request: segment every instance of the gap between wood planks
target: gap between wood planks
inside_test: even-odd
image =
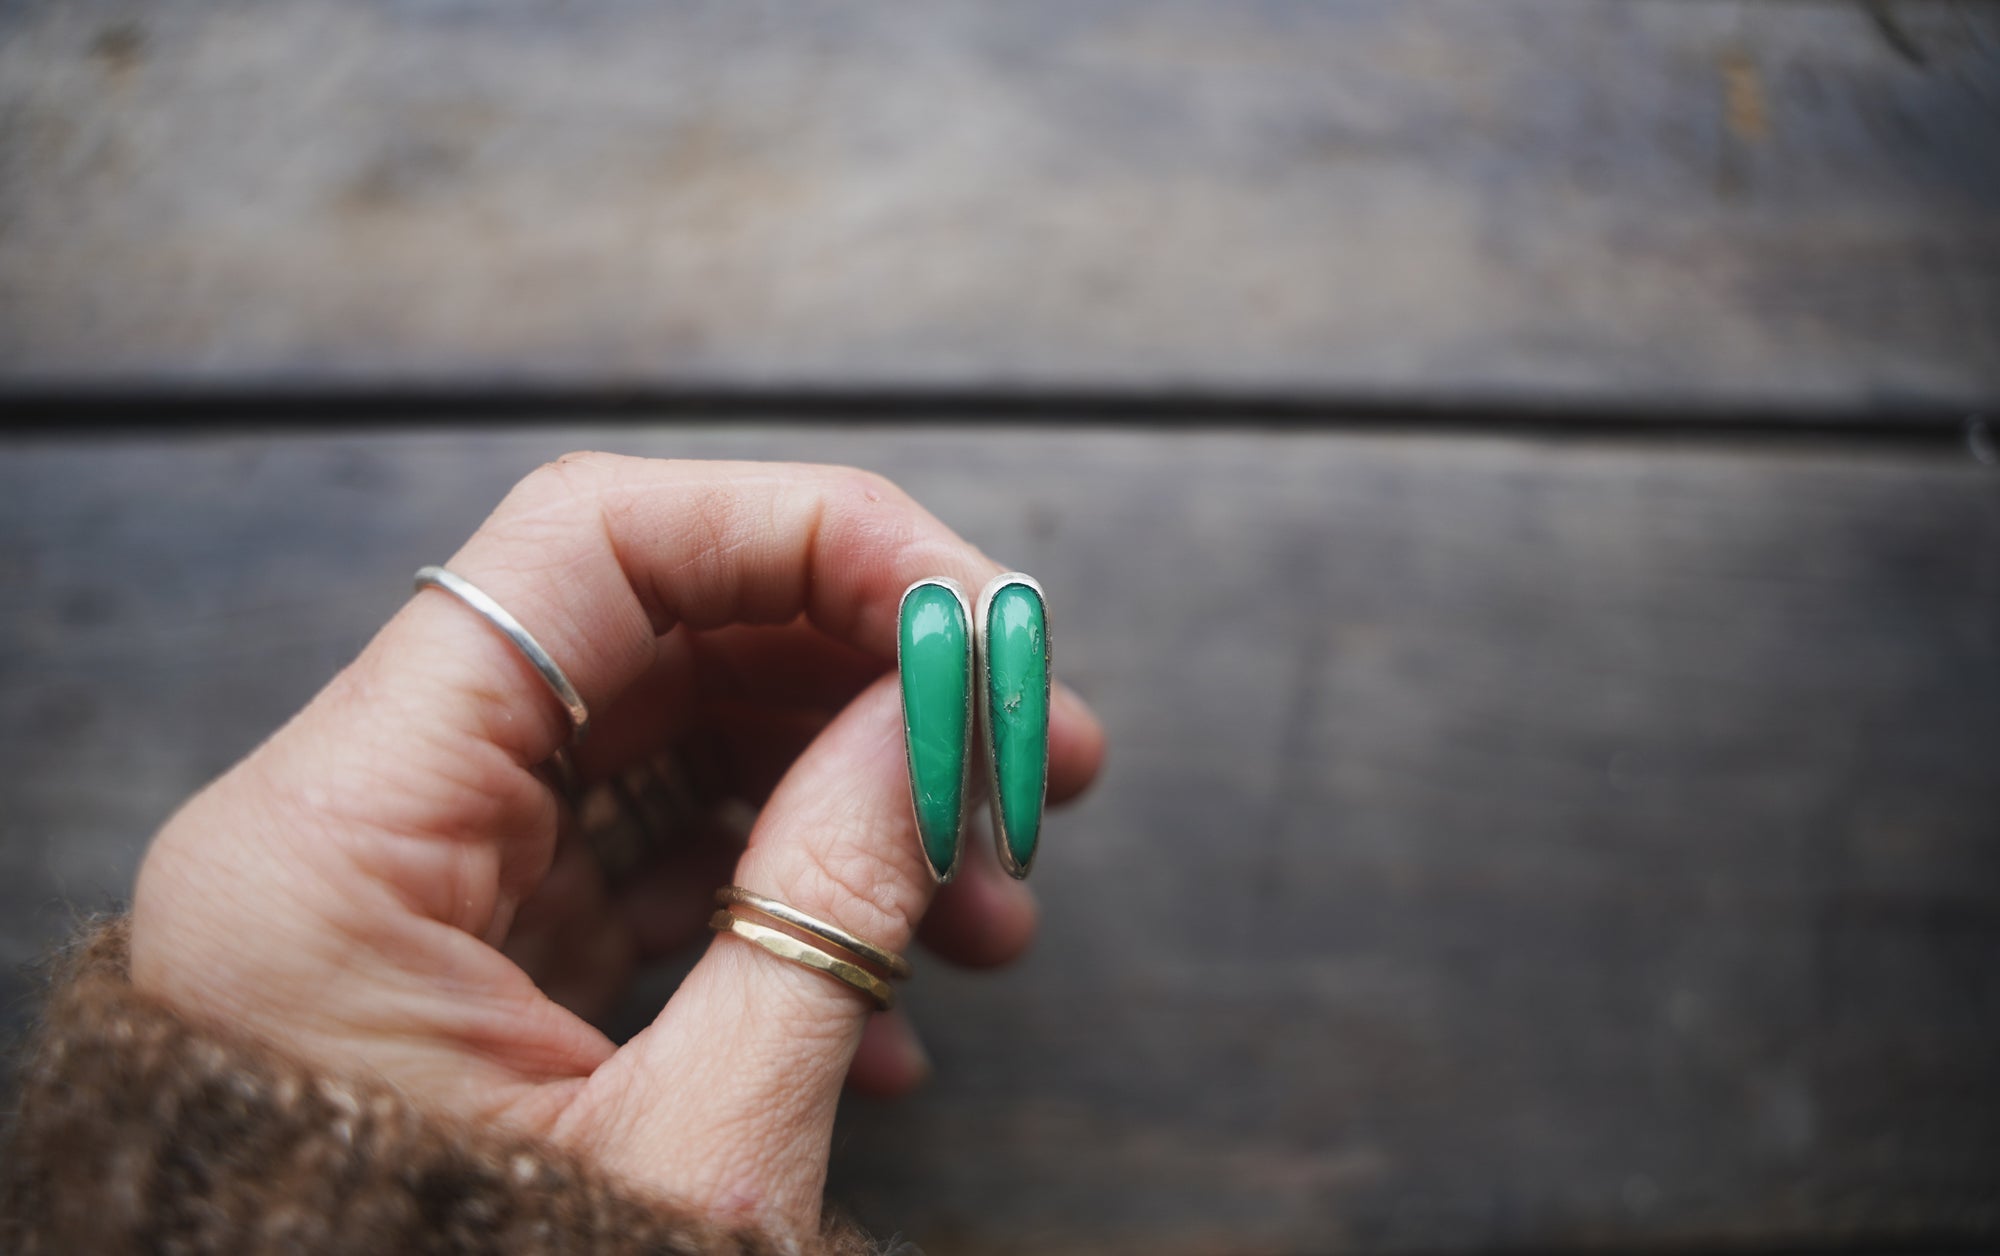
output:
[[[33,436],[290,428],[303,431],[390,427],[522,426],[555,423],[695,424],[722,421],[886,425],[1356,431],[1377,434],[1500,436],[1676,443],[1779,442],[1854,444],[1964,453],[1983,464],[2000,465],[2000,398],[1988,407],[1793,407],[1753,403],[1725,406],[1637,402],[1613,406],[1565,400],[1336,397],[1179,392],[1171,394],[1007,389],[978,392],[943,390],[690,389],[588,388],[329,390],[257,389],[0,393],[0,433]]]

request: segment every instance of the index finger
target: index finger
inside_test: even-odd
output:
[[[598,710],[645,674],[662,635],[680,623],[700,630],[732,623],[781,624],[804,614],[818,629],[879,657],[893,658],[896,609],[903,589],[919,576],[945,575],[976,588],[1000,568],[884,477],[855,468],[790,464],[667,461],[575,453],[542,467],[522,481],[447,565],[510,610],[558,661],[588,705]],[[537,675],[497,634],[445,597],[419,597],[384,631],[383,666],[399,670],[398,685],[429,699],[429,719],[506,749],[521,764],[539,763],[570,738],[571,727]]]

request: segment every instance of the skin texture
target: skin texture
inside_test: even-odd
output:
[[[507,606],[563,666],[593,712],[593,732],[576,757],[586,779],[602,779],[673,745],[706,748],[716,789],[762,808],[745,847],[690,842],[626,885],[606,886],[536,767],[570,736],[566,716],[528,664],[475,613],[435,590],[414,596],[349,667],[276,735],[183,807],[158,834],[140,873],[133,912],[133,981],[192,1015],[232,1023],[335,1070],[368,1070],[452,1113],[558,1141],[644,1188],[729,1222],[800,1234],[817,1228],[836,1103],[844,1078],[880,1095],[918,1085],[928,1069],[906,1019],[874,1013],[853,991],[730,938],[716,938],[651,1026],[617,1049],[592,1023],[638,963],[699,938],[713,888],[734,880],[901,952],[919,937],[949,961],[1002,964],[1029,945],[1036,917],[1030,893],[969,851],[960,878],[939,892],[915,838],[893,666],[898,598],[912,579],[937,574],[976,588],[1000,569],[881,477],[847,468],[653,461],[581,453],[528,475],[447,565]],[[1050,795],[1057,802],[1083,790],[1101,763],[1103,732],[1080,700],[1058,688],[1051,710]]]

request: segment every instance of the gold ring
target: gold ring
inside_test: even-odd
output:
[[[859,965],[837,957],[781,931],[744,919],[725,908],[714,913],[709,922],[711,930],[733,934],[757,945],[773,955],[834,978],[870,997],[879,1009],[887,1010],[894,1006],[895,992],[886,982]]]
[[[779,901],[735,885],[729,885],[718,890],[714,900],[720,905],[742,905],[829,942],[883,969],[891,978],[901,980],[911,977],[912,968],[903,957],[866,941],[845,930],[806,914]]]

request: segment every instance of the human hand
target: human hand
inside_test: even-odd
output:
[[[712,788],[763,807],[745,848],[677,848],[613,898],[537,769],[572,733],[567,717],[527,662],[478,615],[439,592],[416,595],[301,714],[177,813],[157,836],[140,873],[133,913],[132,980],[186,1011],[234,1024],[328,1067],[371,1070],[439,1110],[545,1137],[719,1221],[799,1234],[817,1226],[837,1096],[845,1076],[880,1094],[909,1089],[925,1068],[906,1021],[871,1009],[853,990],[728,938],[712,944],[654,1022],[621,1048],[589,1024],[640,960],[687,943],[702,929],[714,888],[734,880],[899,952],[917,935],[944,958],[973,965],[1006,962],[1028,945],[1034,926],[1033,898],[982,850],[968,851],[960,879],[938,891],[914,836],[892,661],[898,598],[913,578],[944,574],[976,589],[1000,569],[881,477],[838,467],[648,461],[590,454],[565,457],[527,477],[448,564],[523,621],[572,679],[592,712],[592,734],[575,752],[581,777],[600,780],[692,738],[716,750]],[[1050,801],[1078,794],[1098,770],[1103,734],[1087,708],[1058,684],[1050,712]]]

